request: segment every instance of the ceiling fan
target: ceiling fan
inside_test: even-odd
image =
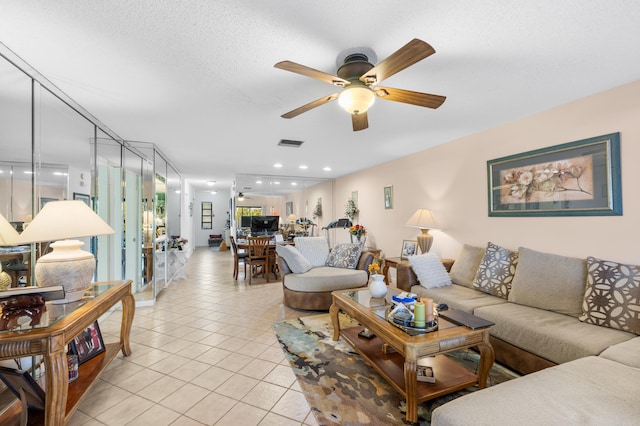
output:
[[[337,99],[339,103],[352,117],[353,130],[358,131],[368,128],[367,110],[373,103],[376,97],[383,99],[436,109],[445,101],[446,97],[437,95],[379,86],[377,84],[406,68],[435,53],[435,49],[427,43],[418,39],[414,39],[375,66],[368,62],[368,56],[362,53],[354,53],[347,56],[344,60],[344,64],[339,67],[336,76],[289,61],[278,62],[274,67],[313,78],[342,88],[342,90],[311,102],[282,115],[283,118],[292,118],[298,115]]]

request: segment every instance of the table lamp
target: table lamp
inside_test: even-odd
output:
[[[291,232],[295,231],[295,227],[296,215],[292,213],[287,216],[287,220],[289,221],[289,225],[290,231]]]
[[[88,206],[83,201],[74,200],[48,202],[34,218],[32,222],[18,238],[17,244],[56,241],[50,245],[54,251],[39,258],[36,263],[35,272],[37,284],[42,287],[58,285],[62,285],[65,290],[65,299],[55,302],[64,303],[79,300],[90,285],[95,271],[96,262],[93,254],[80,249],[84,242],[71,239],[92,236],[112,234],[116,232]]]
[[[16,241],[19,235],[15,228],[10,224],[2,214],[0,214],[0,246],[11,246],[16,245]]]
[[[407,222],[405,226],[420,228],[422,233],[417,238],[418,244],[422,253],[428,253],[433,241],[433,236],[429,234],[429,229],[436,229],[436,223],[431,211],[427,209],[418,209]]]
[[[15,229],[6,219],[1,213],[0,216],[0,246],[14,246],[19,234]],[[0,290],[5,290],[12,285],[12,281],[11,276],[2,270],[2,265],[0,262]]]

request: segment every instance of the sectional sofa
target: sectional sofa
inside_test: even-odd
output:
[[[433,283],[429,277],[416,275],[410,263],[398,264],[397,284],[399,288],[433,298],[438,303],[446,303],[450,309],[460,309],[494,322],[490,335],[497,361],[527,375],[503,384],[462,397],[435,410],[432,419],[433,425],[508,425],[517,420],[519,424],[638,424],[640,413],[640,339],[640,330],[640,267],[592,258],[580,259],[541,252],[522,247],[515,252],[490,243],[484,248],[465,245],[449,273],[449,282]]]
[[[338,244],[330,250],[327,239],[323,237],[297,237],[293,240],[296,246],[280,245],[276,247],[278,265],[282,275],[284,299],[284,304],[293,308],[306,310],[327,311],[332,303],[331,291],[367,286],[369,278],[368,266],[374,259],[373,253],[363,250],[363,246],[358,243],[352,243]]]

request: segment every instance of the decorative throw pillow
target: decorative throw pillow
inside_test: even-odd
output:
[[[281,245],[276,245],[276,250],[277,254],[283,258],[293,273],[297,274],[301,274],[307,272],[313,267],[309,261],[295,248],[289,245],[283,245],[279,244]]]
[[[518,252],[510,250],[488,242],[484,257],[480,263],[479,267],[473,282],[473,288],[495,296],[507,299],[510,291],[512,281],[514,276],[518,261]]]
[[[421,286],[422,286],[428,289],[451,285],[451,279],[444,266],[437,255],[428,253],[421,255],[408,257],[409,262]]]
[[[636,334],[640,334],[640,266],[621,264],[614,262],[587,257],[587,281],[583,304],[583,312],[579,319],[584,322],[630,332]]]
[[[343,268],[354,269],[357,267],[362,250],[362,245],[359,243],[346,243],[342,244],[337,244],[329,254],[326,264],[326,266]]]
[[[294,240],[296,249],[311,263],[313,267],[317,267],[324,266],[327,260],[329,253],[329,248],[327,239],[324,237],[296,237]]]

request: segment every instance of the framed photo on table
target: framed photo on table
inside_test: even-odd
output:
[[[407,260],[409,256],[412,256],[417,254],[417,241],[413,240],[404,240],[402,245],[401,254],[401,260]]]
[[[80,365],[105,351],[105,346],[100,331],[97,320],[92,325],[88,327],[71,341],[69,345],[70,347],[70,353],[78,356],[78,364]]]
[[[620,133],[613,133],[495,159],[487,162],[489,206],[488,216],[595,216],[622,215],[621,175],[620,162]]]

